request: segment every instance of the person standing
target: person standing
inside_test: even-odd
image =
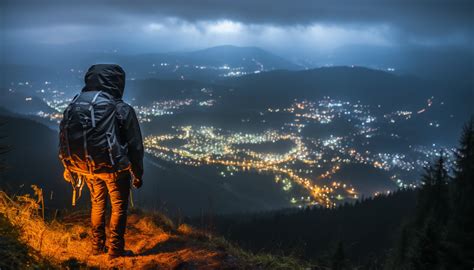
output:
[[[139,123],[134,109],[122,100],[125,86],[125,72],[119,65],[111,64],[97,64],[91,66],[85,75],[85,85],[82,90],[65,109],[63,119],[60,124],[60,147],[59,156],[65,168],[64,178],[73,185],[73,205],[75,204],[76,188],[82,188],[85,182],[90,190],[91,200],[92,247],[94,256],[108,252],[109,260],[117,257],[133,255],[130,251],[124,249],[125,244],[124,237],[127,219],[127,211],[131,184],[138,189],[142,186],[144,148]],[[110,221],[110,231],[108,249],[106,245],[105,222],[105,213],[107,202],[107,194],[110,198],[112,211]]]

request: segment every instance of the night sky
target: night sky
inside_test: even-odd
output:
[[[2,1],[1,38],[4,45],[3,61],[12,62],[43,52],[56,53],[60,51],[77,53],[96,52],[142,53],[192,50],[227,44],[242,46],[257,46],[291,59],[310,59],[324,65],[322,58],[337,54],[342,63],[364,58],[366,54],[377,53],[386,58],[394,58],[399,52],[427,50],[464,51],[472,55],[474,34],[474,2],[466,0],[434,1],[421,0],[399,1],[390,0],[336,1],[291,1],[265,0],[261,1],[247,0],[221,1],[214,0],[198,1],[171,0],[167,1],[40,1],[9,0]]]

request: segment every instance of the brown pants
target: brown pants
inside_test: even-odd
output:
[[[109,240],[109,254],[121,254],[124,249],[124,236],[126,227],[128,203],[129,197],[131,176],[129,171],[125,171],[117,174],[100,174],[90,178],[86,181],[91,195],[91,204],[92,202],[91,216],[93,243],[94,250],[100,250],[104,248],[106,243],[105,224],[105,211],[107,203],[107,193],[109,194],[112,210],[109,227],[110,231]]]

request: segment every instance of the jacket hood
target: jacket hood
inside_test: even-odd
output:
[[[122,98],[124,92],[125,82],[125,73],[123,69],[118,65],[114,64],[97,64],[90,67],[85,75],[84,82],[85,80],[85,85],[82,90],[83,92],[90,91],[102,91],[106,92],[116,98]]]

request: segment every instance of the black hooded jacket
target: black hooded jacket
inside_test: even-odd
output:
[[[128,144],[128,157],[130,161],[132,171],[135,177],[142,179],[143,173],[143,164],[144,148],[139,123],[135,112],[133,108],[122,100],[125,86],[125,72],[119,65],[111,64],[97,64],[90,67],[85,76],[85,86],[82,90],[83,92],[90,91],[96,91],[100,90],[106,92],[115,98],[117,102],[117,116],[120,132],[120,137],[122,145]]]

